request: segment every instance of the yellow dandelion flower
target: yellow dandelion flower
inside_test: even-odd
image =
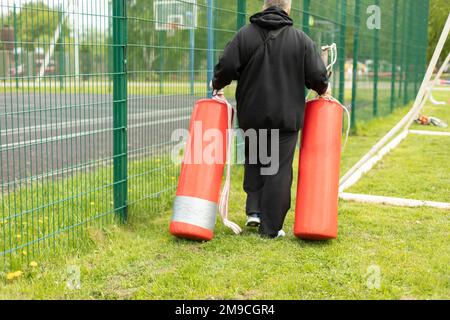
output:
[[[30,264],[30,267],[34,268],[38,266],[38,265],[36,261],[31,261],[33,262],[30,262],[29,266]]]
[[[20,239],[21,237],[20,233],[19,235],[18,233],[16,236],[17,239]]]
[[[14,277],[17,278],[21,277],[23,274],[23,272],[19,270],[19,271],[14,272]]]
[[[7,277],[6,275],[7,280],[13,280],[15,278],[15,274],[13,273],[7,273]]]
[[[22,253],[25,257],[27,254],[27,253],[24,249],[24,251],[22,251]]]

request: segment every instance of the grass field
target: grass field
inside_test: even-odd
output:
[[[384,159],[359,183],[348,190],[349,192],[398,197],[404,198],[445,202],[450,202],[450,163],[449,159],[450,137],[421,136],[410,134],[389,156]],[[444,106],[435,106],[429,103],[422,112],[425,115],[437,117],[450,124],[449,94],[436,93],[435,96],[448,103]],[[411,129],[450,132],[450,127],[444,128],[414,124]]]
[[[276,240],[261,240],[253,230],[246,230],[242,236],[235,236],[218,222],[215,241],[207,243],[195,243],[172,238],[167,231],[170,218],[170,202],[162,204],[159,214],[149,214],[152,206],[150,201],[131,206],[129,224],[122,226],[112,225],[102,228],[92,227],[86,230],[89,238],[79,249],[61,250],[48,258],[36,260],[34,264],[15,270],[24,272],[13,280],[7,280],[7,274],[2,274],[4,281],[0,286],[0,298],[99,299],[368,299],[428,299],[433,298],[450,299],[450,264],[449,211],[423,208],[410,209],[340,202],[340,233],[338,241],[310,242],[297,240],[292,236],[293,214],[291,210],[286,223],[287,238]],[[357,184],[350,191],[442,201],[449,201],[450,172],[449,167],[450,139],[410,136],[406,141]],[[347,170],[386,132],[407,112],[409,108],[400,108],[391,116],[360,124],[357,135],[351,138],[343,154],[342,173]],[[242,189],[242,167],[234,167],[231,205],[232,219],[243,225],[245,220],[243,208],[245,199]],[[446,119],[450,118],[450,108],[427,106],[424,113]],[[70,289],[66,283],[72,283],[74,268],[80,271],[80,289]],[[450,91],[435,93],[437,99],[450,100]]]

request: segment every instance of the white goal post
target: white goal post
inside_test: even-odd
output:
[[[396,198],[383,196],[355,194],[347,193],[344,191],[358,182],[364,174],[368,172],[387,154],[401,143],[410,133],[418,135],[425,135],[448,136],[446,132],[440,132],[430,133],[418,130],[408,130],[423,108],[426,101],[430,98],[432,89],[439,79],[450,61],[450,53],[432,83],[431,80],[439,58],[441,55],[450,31],[450,13],[447,20],[420,88],[415,100],[413,106],[406,116],[380,140],[375,144],[367,154],[344,175],[340,181],[339,192],[339,199],[366,203],[383,204],[407,207],[432,207],[442,209],[450,209],[450,203],[446,203],[430,201]]]
[[[443,30],[424,78],[412,108],[405,117],[380,140],[372,147],[370,151],[343,176],[340,181],[340,192],[343,192],[349,185],[345,182],[348,180],[354,180],[354,176],[362,176],[360,168],[373,158],[383,147],[401,131],[409,128],[421,110],[423,100],[427,91],[431,79],[439,58],[442,52],[450,31],[450,14],[449,14]]]
[[[429,207],[448,210],[450,209],[450,203],[417,200],[400,198],[380,196],[369,195],[361,194],[343,193],[339,196],[342,200],[374,204],[380,204],[396,206],[405,207],[415,208],[422,207]]]
[[[446,58],[444,62],[438,72],[434,80],[431,82],[426,94],[425,98],[423,100],[421,106],[421,110],[426,103],[429,99],[434,105],[443,105],[447,104],[444,102],[440,102],[435,100],[432,94],[434,87],[437,85],[443,74],[447,68],[450,61],[450,53],[449,53]]]

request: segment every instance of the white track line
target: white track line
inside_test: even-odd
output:
[[[62,122],[52,122],[52,123],[34,126],[21,127],[12,129],[5,129],[0,131],[0,135],[3,136],[15,134],[23,134],[33,132],[39,132],[51,130],[57,130],[66,128],[70,128],[78,126],[85,124],[93,125],[97,125],[113,121],[113,115],[106,117],[90,119],[77,119],[72,121]],[[187,112],[192,110],[192,107],[186,107],[178,109],[162,110],[152,111],[137,113],[131,113],[128,117],[129,120],[141,120],[157,116],[167,116],[179,113]]]
[[[358,169],[352,174],[350,178],[346,180],[340,185],[339,192],[343,192],[344,191],[358,182],[363,175],[371,170],[375,165],[377,163],[387,154],[401,143],[408,135],[408,131],[405,130],[395,138],[388,144],[384,147],[374,156],[367,161]]]
[[[63,140],[71,139],[97,134],[105,133],[114,130],[114,128],[105,129],[83,132],[77,133],[50,137],[48,138],[31,140],[14,143],[5,144],[0,146],[1,149],[14,149],[18,148],[22,146],[28,146],[40,144],[45,144],[53,142],[57,142]],[[184,116],[171,119],[162,120],[154,121],[127,126],[129,130],[142,127],[155,125],[159,125],[187,120],[191,118],[190,116]]]
[[[432,90],[435,91],[450,91],[450,87],[436,87]]]
[[[439,202],[418,200],[408,199],[389,197],[368,195],[347,193],[340,193],[340,199],[350,201],[365,203],[380,204],[414,208],[421,207],[429,207],[450,210],[450,203]]]
[[[440,132],[436,131],[422,130],[410,130],[409,133],[417,135],[437,136],[450,136],[450,132]]]

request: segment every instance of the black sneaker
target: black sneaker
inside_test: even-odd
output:
[[[256,228],[260,226],[261,224],[260,214],[249,214],[248,216],[247,214],[247,219],[246,226],[249,227],[254,227]]]

